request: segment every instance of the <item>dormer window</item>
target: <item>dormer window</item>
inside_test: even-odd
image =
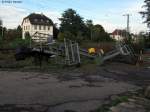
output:
[[[49,23],[49,20],[45,21],[48,23]]]
[[[27,19],[23,20],[26,22],[24,23],[27,23]]]
[[[39,20],[35,19],[33,20],[36,22]]]
[[[43,19],[41,19],[41,22],[43,22]]]

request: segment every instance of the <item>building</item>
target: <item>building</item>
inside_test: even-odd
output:
[[[43,37],[43,36],[47,37],[45,36],[50,35],[51,39],[53,36],[53,24],[52,20],[47,17],[43,14],[39,14],[33,13],[29,15],[23,19],[22,23],[21,27],[22,25],[22,37],[24,40],[27,34],[28,34],[33,37],[31,38],[35,40],[39,38],[38,36],[38,38],[33,36],[36,32],[41,33],[47,34],[45,35],[40,34],[38,35]]]
[[[127,34],[126,30],[123,30],[117,29],[113,31],[110,35],[110,37],[118,41],[122,41],[121,40],[125,39],[128,33]]]

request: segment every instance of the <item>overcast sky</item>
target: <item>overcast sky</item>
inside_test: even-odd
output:
[[[131,15],[130,18],[130,27],[132,32],[137,33],[141,31],[145,31],[147,30],[146,26],[147,25],[142,23],[143,19],[142,21],[141,15],[138,12],[142,10],[143,0],[19,0],[22,2],[20,3],[3,3],[1,2],[6,0],[0,0],[1,1],[0,6],[0,17],[3,21],[4,26],[8,28],[14,28],[21,24],[23,18],[30,14],[31,13],[35,12],[36,13],[42,13],[52,19],[54,23],[58,23],[59,25],[60,21],[57,19],[60,17],[64,10],[71,8],[77,11],[77,13],[81,15],[85,20],[88,19],[92,19],[95,25],[96,24],[102,24],[107,32],[111,32],[116,29],[125,29],[126,27],[126,17],[122,15],[129,13]]]

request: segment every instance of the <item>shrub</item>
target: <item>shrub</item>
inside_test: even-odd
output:
[[[58,40],[61,41],[65,40],[64,39],[64,38],[72,40],[75,40],[75,36],[71,33],[67,31],[63,32],[60,32],[58,36]]]
[[[12,48],[22,47],[20,46],[28,47],[30,44],[31,38],[27,38],[23,40],[22,38],[16,38],[16,39],[12,41],[12,42],[8,45]]]

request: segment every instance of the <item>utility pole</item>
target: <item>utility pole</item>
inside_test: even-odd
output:
[[[129,14],[124,14],[126,15],[122,15],[127,17],[127,26],[126,30],[129,34],[130,30],[130,15]]]
[[[126,14],[122,16],[126,16],[127,18],[127,24],[126,33],[127,39],[129,37],[130,29],[130,14]]]

